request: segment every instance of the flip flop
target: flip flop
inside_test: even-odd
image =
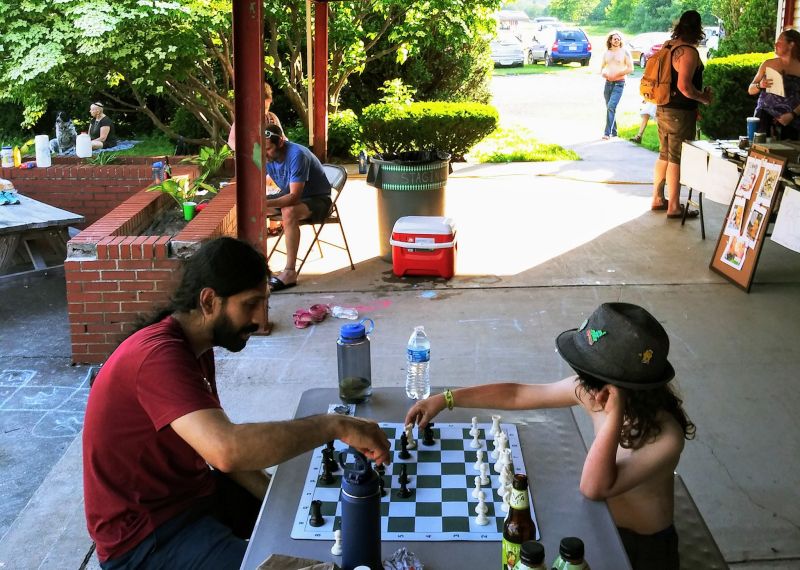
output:
[[[653,211],[664,211],[668,209],[669,204],[667,200],[665,200],[662,205],[658,206],[655,206],[651,207],[652,212]]]
[[[267,230],[267,235],[271,237],[280,236],[283,231],[283,229],[281,225],[273,227],[269,227]]]
[[[299,329],[304,329],[316,322],[310,312],[304,309],[299,309],[293,313],[294,326]]]
[[[322,322],[330,313],[330,309],[329,305],[325,304],[315,304],[310,307],[308,311],[316,323]]]
[[[679,219],[683,218],[684,213],[685,205],[681,204],[680,207],[681,212],[674,214],[667,214],[667,219]],[[699,210],[689,210],[686,214],[686,219],[693,219],[699,217],[700,213]]]
[[[270,277],[269,282],[270,292],[276,292],[291,288],[296,286],[296,283],[285,283],[278,278],[273,276],[274,277]]]

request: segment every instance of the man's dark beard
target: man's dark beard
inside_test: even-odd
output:
[[[242,328],[236,329],[227,315],[223,313],[215,324],[213,330],[213,342],[215,346],[220,346],[232,352],[240,352],[246,345],[247,339],[243,338],[243,334],[256,332],[258,329],[258,324],[252,324]]]

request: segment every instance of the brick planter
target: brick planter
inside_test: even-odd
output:
[[[156,214],[173,200],[162,193],[141,190],[94,223],[68,242],[65,272],[73,361],[77,363],[102,363],[119,343],[133,328],[138,317],[150,313],[159,305],[166,303],[179,275],[180,260],[191,255],[204,240],[224,235],[236,236],[236,188],[234,184],[225,187],[177,236],[142,236],[136,235],[149,225]]]
[[[21,169],[15,168],[0,168],[0,178],[11,180],[17,190],[26,196],[53,206],[82,215],[87,219],[82,227],[93,224],[127,199],[152,182],[152,163],[160,157],[118,157],[113,164],[106,166],[87,165],[86,160],[73,157],[54,157],[52,166],[48,168]],[[174,175],[188,174],[193,178],[200,174],[197,165],[177,165],[183,157],[170,157]]]

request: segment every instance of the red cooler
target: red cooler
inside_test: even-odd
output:
[[[451,278],[455,273],[456,235],[455,224],[451,218],[436,216],[408,216],[399,218],[394,225],[390,242],[392,249],[393,273],[399,276],[410,275],[437,276],[447,279]]]

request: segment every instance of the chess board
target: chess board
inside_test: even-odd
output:
[[[479,474],[474,467],[477,450],[472,448],[471,423],[436,423],[433,428],[435,445],[425,447],[415,431],[418,447],[409,450],[412,458],[405,460],[397,458],[403,426],[398,423],[379,423],[391,442],[393,459],[384,476],[385,495],[381,501],[381,539],[391,541],[498,541],[502,539],[503,522],[506,515],[501,509],[503,501],[497,493],[500,475],[490,468],[491,485],[481,488],[486,494],[489,524],[483,526],[475,524],[477,499],[472,497],[475,476]],[[323,446],[314,450],[290,537],[297,539],[333,540],[333,531],[340,528],[341,505],[339,501],[342,472],[341,467],[334,475],[334,481],[328,485],[320,482]],[[516,426],[512,424],[500,424],[508,436],[515,473],[526,473]],[[486,437],[491,427],[491,422],[478,424],[484,459],[493,468],[494,459],[490,458],[492,436]],[[402,463],[406,465],[412,491],[410,498],[401,498],[396,494],[400,486],[398,479]],[[321,500],[324,525],[312,528],[309,522],[311,500]],[[335,441],[336,455],[346,447],[341,442]],[[538,529],[532,498],[531,512]]]

